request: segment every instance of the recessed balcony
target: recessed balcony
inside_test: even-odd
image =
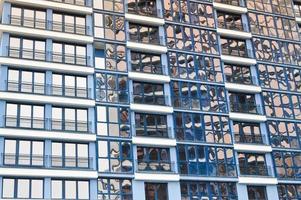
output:
[[[139,173],[139,172],[144,173],[176,173],[175,163],[170,161],[171,160],[142,160],[144,159],[140,160],[139,159],[137,160],[136,161],[136,172]]]
[[[245,2],[242,0],[214,0],[213,7],[218,10],[230,12],[238,14],[243,14],[248,12],[247,8],[245,6]]]

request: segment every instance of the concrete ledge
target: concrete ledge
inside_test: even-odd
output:
[[[23,5],[31,7],[49,8],[53,8],[52,9],[64,12],[69,12],[81,14],[92,14],[93,12],[93,11],[92,7],[81,6],[77,5],[68,4],[57,2],[56,2],[45,0],[6,0],[9,2],[16,4]]]
[[[186,175],[188,176],[182,175],[180,177],[181,180],[201,181],[209,181],[226,182],[237,182],[238,180],[238,178],[236,177],[217,177],[211,176],[213,177],[203,176],[192,176]]]
[[[238,14],[243,14],[248,12],[248,9],[245,7],[235,6],[227,4],[213,2],[213,5],[215,9],[219,10],[233,13]]]
[[[270,145],[256,144],[234,144],[234,149],[238,151],[249,152],[267,153],[272,152],[272,147]]]
[[[296,17],[296,22],[300,24],[301,24],[301,17]]]
[[[221,28],[217,28],[217,33],[222,36],[228,37],[232,37],[240,39],[248,39],[252,38],[252,34],[249,32],[240,31],[227,29]]]
[[[240,57],[236,56],[222,55],[221,56],[222,61],[227,63],[232,64],[246,65],[248,66],[257,64],[257,63],[256,59],[250,58]]]
[[[166,46],[156,45],[140,43],[135,42],[127,41],[126,46],[130,49],[144,52],[153,53],[163,54],[167,52],[167,48]]]
[[[69,132],[50,131],[44,130],[25,129],[19,128],[0,128],[0,136],[17,138],[36,139],[42,139],[42,140],[46,139],[50,139],[55,141],[59,140],[60,141],[71,141],[88,142],[92,142],[96,141],[96,134],[81,133]]]
[[[0,172],[0,176],[4,176],[31,177],[47,177],[62,178],[66,178],[87,179],[95,179],[99,176],[98,175],[97,171],[80,170],[72,169],[74,170],[64,169],[60,170],[56,169],[46,169],[42,168],[34,169],[30,169],[25,167],[21,168],[12,168],[4,167],[6,168],[1,168]]]
[[[132,139],[133,144],[145,145],[152,146],[160,146],[165,147],[172,146],[176,146],[176,139],[161,138],[147,137],[138,136],[134,136]]]
[[[149,25],[157,26],[161,26],[165,24],[165,20],[163,18],[153,17],[139,15],[133,14],[125,13],[125,17],[128,21],[138,23]]]
[[[136,72],[128,72],[128,77],[133,80],[148,82],[155,83],[169,83],[171,79],[170,78],[169,76],[163,75],[152,74],[148,73]]]
[[[23,26],[17,26],[2,24],[0,24],[0,29],[1,33],[4,32],[13,33],[11,34],[16,34],[29,37],[37,37],[45,39],[50,38],[51,38],[58,41],[62,41],[69,42],[78,43],[82,44],[93,43],[93,37],[84,35],[75,34],[60,32],[55,31],[38,29],[22,27]]]
[[[237,179],[239,179],[238,183],[241,184],[246,184],[250,185],[248,184],[255,185],[274,185],[278,184],[277,178],[271,177],[245,177],[241,176]]]
[[[10,101],[19,102],[23,102],[38,103],[45,104],[50,103],[54,105],[72,106],[77,107],[81,107],[86,108],[95,106],[95,100],[77,98],[75,97],[52,96],[36,94],[21,93],[15,92],[0,92],[0,99]]]
[[[23,59],[6,57],[0,57],[0,64],[5,65],[22,67],[26,69],[35,70],[50,70],[54,72],[65,73],[70,73],[75,74],[86,75],[93,74],[94,72],[94,68],[85,66],[81,66],[69,64],[56,63],[52,62],[40,61]]]
[[[244,113],[240,113],[230,112],[229,114],[229,118],[236,121],[254,122],[263,122],[267,121],[267,119],[265,115],[251,114]]]
[[[225,88],[229,90],[230,91],[237,92],[254,93],[260,93],[262,91],[261,87],[254,85],[237,84],[235,83],[225,83]]]
[[[155,113],[168,114],[173,113],[173,107],[169,106],[159,106],[155,105],[139,104],[131,103],[130,105],[130,109],[134,111],[141,112],[151,113]]]
[[[155,172],[151,173],[146,173],[138,172],[140,173],[135,173],[135,180],[139,180],[152,181],[163,181],[161,180],[168,181],[178,181],[180,180],[180,176],[177,174],[158,173]]]

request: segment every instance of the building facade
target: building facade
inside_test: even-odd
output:
[[[301,198],[301,66],[301,1],[295,0],[199,0],[1,0],[0,85],[0,199],[79,199],[124,200],[213,200],[217,199],[234,200],[296,200]]]

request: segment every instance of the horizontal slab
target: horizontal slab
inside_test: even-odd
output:
[[[164,180],[165,182],[170,181],[178,181],[180,180],[180,176],[177,174],[171,174],[156,172],[158,173],[155,172],[151,173],[135,173],[135,180],[139,180],[152,181],[160,181]]]
[[[225,83],[225,87],[230,91],[237,92],[254,93],[260,93],[262,90],[260,86],[252,85],[239,84],[233,83]]]
[[[161,138],[150,137],[134,136],[132,139],[133,144],[145,145],[152,146],[176,146],[176,141],[175,139]]]
[[[256,59],[250,58],[241,57],[237,56],[221,55],[221,59],[222,61],[230,64],[234,64],[245,65],[249,66],[257,64],[257,63]]]
[[[253,114],[242,113],[230,112],[229,115],[230,119],[237,121],[241,121],[254,122],[265,122],[267,119],[265,115],[261,115]]]
[[[173,107],[169,106],[161,106],[153,105],[141,104],[137,104],[131,103],[130,105],[130,109],[134,111],[141,112],[151,113],[155,113],[168,114],[173,113]]]
[[[133,50],[145,52],[154,53],[163,54],[167,52],[167,48],[166,46],[156,45],[141,43],[127,41],[126,45],[128,49],[129,48]]]
[[[133,80],[141,81],[145,82],[160,83],[169,83],[171,79],[170,78],[169,76],[164,75],[160,75],[148,73],[136,72],[128,72],[128,77]]]
[[[234,144],[234,149],[238,151],[249,152],[266,153],[272,152],[272,147],[270,145],[256,144]]]
[[[153,17],[146,16],[133,14],[125,13],[125,17],[128,21],[137,23],[151,25],[156,26],[160,26],[165,24],[165,20],[163,18]]]
[[[224,3],[218,3],[214,2],[213,5],[215,9],[219,10],[233,13],[238,14],[243,14],[248,12],[248,9],[245,7],[235,6]]]
[[[248,184],[255,185],[274,185],[278,184],[277,178],[271,177],[244,177],[240,176],[238,179],[239,180],[238,183],[241,184],[245,184],[250,185]]]
[[[229,29],[217,28],[217,33],[222,36],[235,38],[240,39],[248,39],[252,38],[252,34],[249,32],[240,31],[234,30]]]

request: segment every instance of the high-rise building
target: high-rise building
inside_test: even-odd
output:
[[[301,200],[301,0],[130,0],[1,0],[0,5],[0,116],[0,199],[74,199],[129,200]]]

